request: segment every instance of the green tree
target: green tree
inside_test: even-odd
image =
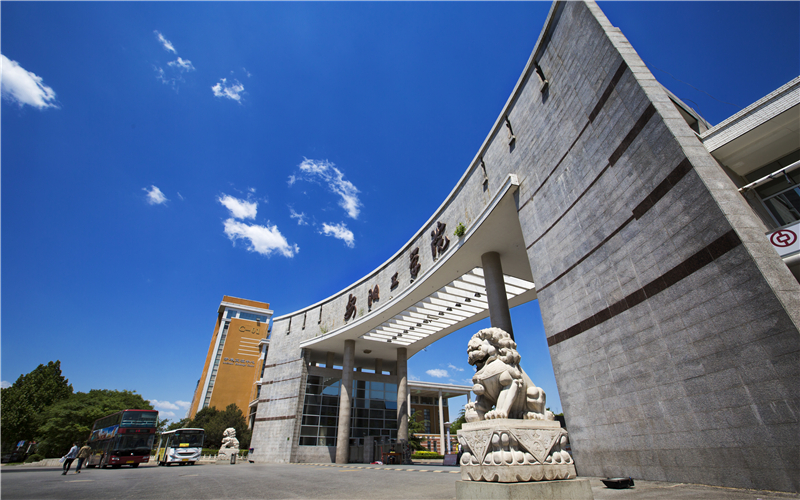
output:
[[[95,420],[124,409],[153,409],[152,405],[140,395],[132,391],[100,390],[92,390],[87,393],[78,392],[63,400],[46,408],[42,415],[42,424],[39,428],[37,434],[39,445],[38,452],[50,457],[60,456],[66,453],[74,441],[80,443],[88,440]]]
[[[409,446],[413,450],[419,450],[423,449],[420,443],[420,438],[417,434],[425,433],[426,425],[429,421],[423,419],[416,409],[408,419]]]
[[[162,418],[158,417],[157,419],[156,428],[156,434],[159,434],[167,430],[167,424],[170,420],[166,418]]]
[[[191,419],[185,418],[178,421],[172,422],[166,429],[166,431],[170,431],[178,429],[191,427],[190,422],[191,424]]]
[[[462,408],[459,413],[458,417],[455,421],[451,423],[450,430],[451,435],[455,435],[457,432],[466,421],[465,416],[465,410],[466,409]]]
[[[248,429],[246,420],[241,410],[234,404],[230,404],[222,411],[217,410],[215,407],[205,408],[197,412],[194,419],[186,425],[189,427],[204,428],[205,432],[205,447],[210,448],[220,448],[225,430],[232,427],[236,430],[236,437],[239,441],[240,445],[240,449],[248,449],[251,438],[251,430]]]
[[[219,412],[215,407],[207,407],[209,408],[204,408],[198,411],[195,416],[191,421],[189,427],[201,428],[205,428],[206,425],[214,419]]]
[[[43,422],[42,413],[48,406],[66,399],[73,393],[73,389],[61,372],[60,361],[56,360],[45,365],[41,364],[31,372],[25,375],[21,375],[12,386],[4,389],[0,393],[0,398],[2,402],[2,418],[0,422],[0,433],[2,437],[2,449],[13,448],[14,444],[21,440],[31,440],[35,439],[38,426]]]

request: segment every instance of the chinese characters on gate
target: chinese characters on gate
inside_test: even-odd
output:
[[[448,250],[450,242],[449,238],[445,236],[446,228],[446,224],[441,222],[437,222],[435,229],[431,231],[431,251],[434,262]],[[409,257],[409,272],[412,283],[418,276],[421,269],[419,250],[419,246],[410,252]],[[345,307],[344,319],[345,323],[356,317],[356,303],[357,299],[353,294],[349,294],[347,303]],[[367,299],[368,311],[371,311],[373,304],[379,300],[379,288],[376,283],[374,287],[369,289]],[[391,276],[390,292],[394,290],[399,286],[398,271]]]

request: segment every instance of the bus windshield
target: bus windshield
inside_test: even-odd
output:
[[[123,414],[120,427],[156,427],[158,412],[129,411],[125,411]]]
[[[185,447],[202,447],[204,438],[204,433],[201,431],[190,432],[192,431],[182,431],[173,435],[170,441],[170,446],[174,448]]]
[[[120,454],[130,453],[135,454],[149,454],[154,442],[154,434],[145,435],[141,434],[135,435],[127,435],[123,434],[117,436],[114,448]]]

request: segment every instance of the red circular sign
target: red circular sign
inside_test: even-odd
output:
[[[773,245],[777,247],[787,247],[793,244],[797,241],[797,235],[793,231],[786,229],[782,230],[779,230],[775,232],[770,236],[770,240]]]

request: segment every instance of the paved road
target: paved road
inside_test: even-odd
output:
[[[88,498],[121,499],[344,499],[350,500],[403,499],[454,499],[456,481],[460,479],[457,468],[427,465],[407,466],[370,466],[355,464],[347,466],[290,464],[284,465],[245,464],[233,466],[204,465],[163,467],[142,466],[137,469],[89,469],[77,474],[62,476],[58,468],[6,466],[0,467],[0,485],[3,499],[45,499],[84,500]],[[591,479],[595,500],[774,500],[800,497],[784,493],[733,489],[636,480],[636,488],[625,490],[608,490],[598,479]]]

